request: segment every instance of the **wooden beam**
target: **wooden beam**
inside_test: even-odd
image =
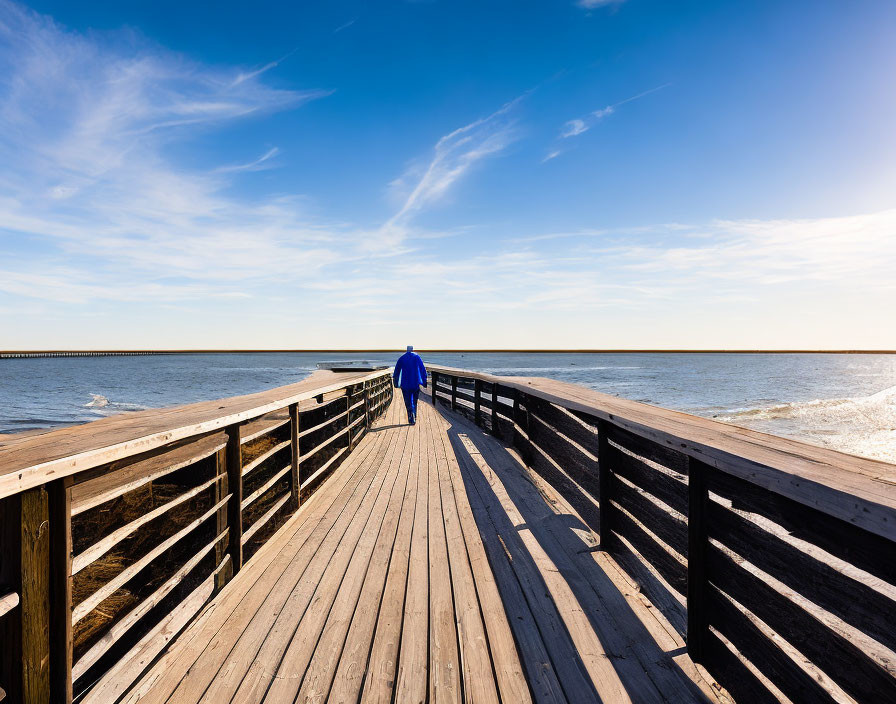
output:
[[[697,664],[704,661],[705,646],[709,633],[709,624],[707,614],[707,584],[706,561],[708,545],[707,516],[708,492],[706,480],[707,465],[693,458],[689,458],[688,477],[688,552],[687,575],[687,644],[690,657]]]
[[[226,428],[227,444],[225,450],[228,481],[228,491],[231,496],[228,506],[229,549],[234,575],[238,572],[242,566],[242,509],[241,511],[243,489],[242,480],[242,458],[240,438],[241,424],[234,424]]]
[[[457,408],[457,394],[458,378],[456,375],[451,377],[451,408],[454,412]]]
[[[227,471],[226,447],[217,452],[214,457],[214,470],[219,479],[212,487],[213,501],[216,506],[229,492],[229,479]],[[216,535],[221,535],[228,527],[228,507],[225,506],[218,510],[216,520]],[[215,545],[215,565],[220,567],[228,554],[229,544],[219,541]],[[215,573],[215,590],[219,591],[227,582],[232,574],[222,570]]]
[[[500,437],[500,432],[498,429],[497,418],[498,396],[498,384],[492,381],[491,410],[491,434],[497,437]]]
[[[22,700],[24,704],[45,704],[50,701],[50,654],[49,650],[50,608],[50,573],[49,564],[50,542],[48,493],[45,485],[21,493],[21,558],[22,580],[21,607],[22,637]]]
[[[50,654],[51,697],[54,704],[71,704],[73,695],[72,680],[73,638],[72,627],[72,573],[73,557],[71,525],[72,490],[72,477],[65,477],[48,484],[48,500],[50,539],[50,632],[49,636]]]
[[[431,391],[431,395],[433,406],[437,408],[437,397],[438,375],[436,372],[431,372],[430,377]]]
[[[612,517],[614,509],[612,505],[613,482],[614,478],[610,460],[610,449],[609,440],[610,424],[606,421],[598,420],[598,467],[599,489],[599,526],[600,544],[603,551],[608,552],[613,549],[614,537],[612,531],[613,522]]]
[[[290,486],[291,496],[291,507],[294,511],[299,507],[301,499],[300,460],[299,435],[300,433],[300,416],[298,403],[289,406],[290,424],[291,458],[292,470]]]
[[[481,401],[482,381],[478,379],[474,379],[474,421],[477,426],[480,426],[482,422],[481,415]]]

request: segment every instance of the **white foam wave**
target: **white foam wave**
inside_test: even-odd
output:
[[[91,394],[92,400],[84,405],[84,407],[97,408],[101,408],[107,406],[109,403],[108,399],[104,396],[99,394]]]
[[[896,461],[896,385],[867,396],[824,399],[733,409],[713,415],[718,420],[778,434],[788,435],[850,453],[890,461]]]

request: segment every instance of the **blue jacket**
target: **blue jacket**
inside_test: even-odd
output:
[[[403,389],[407,389],[411,390],[416,389],[420,386],[427,387],[427,371],[420,356],[413,352],[406,352],[397,361],[394,369],[393,378],[395,385]]]

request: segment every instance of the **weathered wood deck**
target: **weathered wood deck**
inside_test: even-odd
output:
[[[159,661],[120,701],[148,703],[176,702],[470,701],[475,702],[696,702],[713,693],[689,661],[681,638],[634,592],[632,585],[605,555],[594,551],[595,537],[562,500],[544,485],[538,487],[501,443],[452,413],[441,414],[422,401],[417,426],[407,426],[399,397],[331,480],[320,489],[208,606]],[[90,692],[86,701],[119,702],[115,677]]]

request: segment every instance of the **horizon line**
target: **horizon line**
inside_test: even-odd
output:
[[[804,348],[752,349],[734,348],[728,349],[688,348],[415,348],[416,352],[429,353],[495,353],[622,354],[648,353],[715,354],[896,354],[896,349],[816,349]],[[183,354],[225,354],[254,353],[258,354],[281,353],[383,353],[402,352],[404,347],[390,348],[273,348],[251,349],[234,348],[132,349],[92,349],[70,348],[44,349],[18,349],[0,350],[0,357],[11,355],[34,355],[89,354],[93,355],[136,354],[146,355]]]

